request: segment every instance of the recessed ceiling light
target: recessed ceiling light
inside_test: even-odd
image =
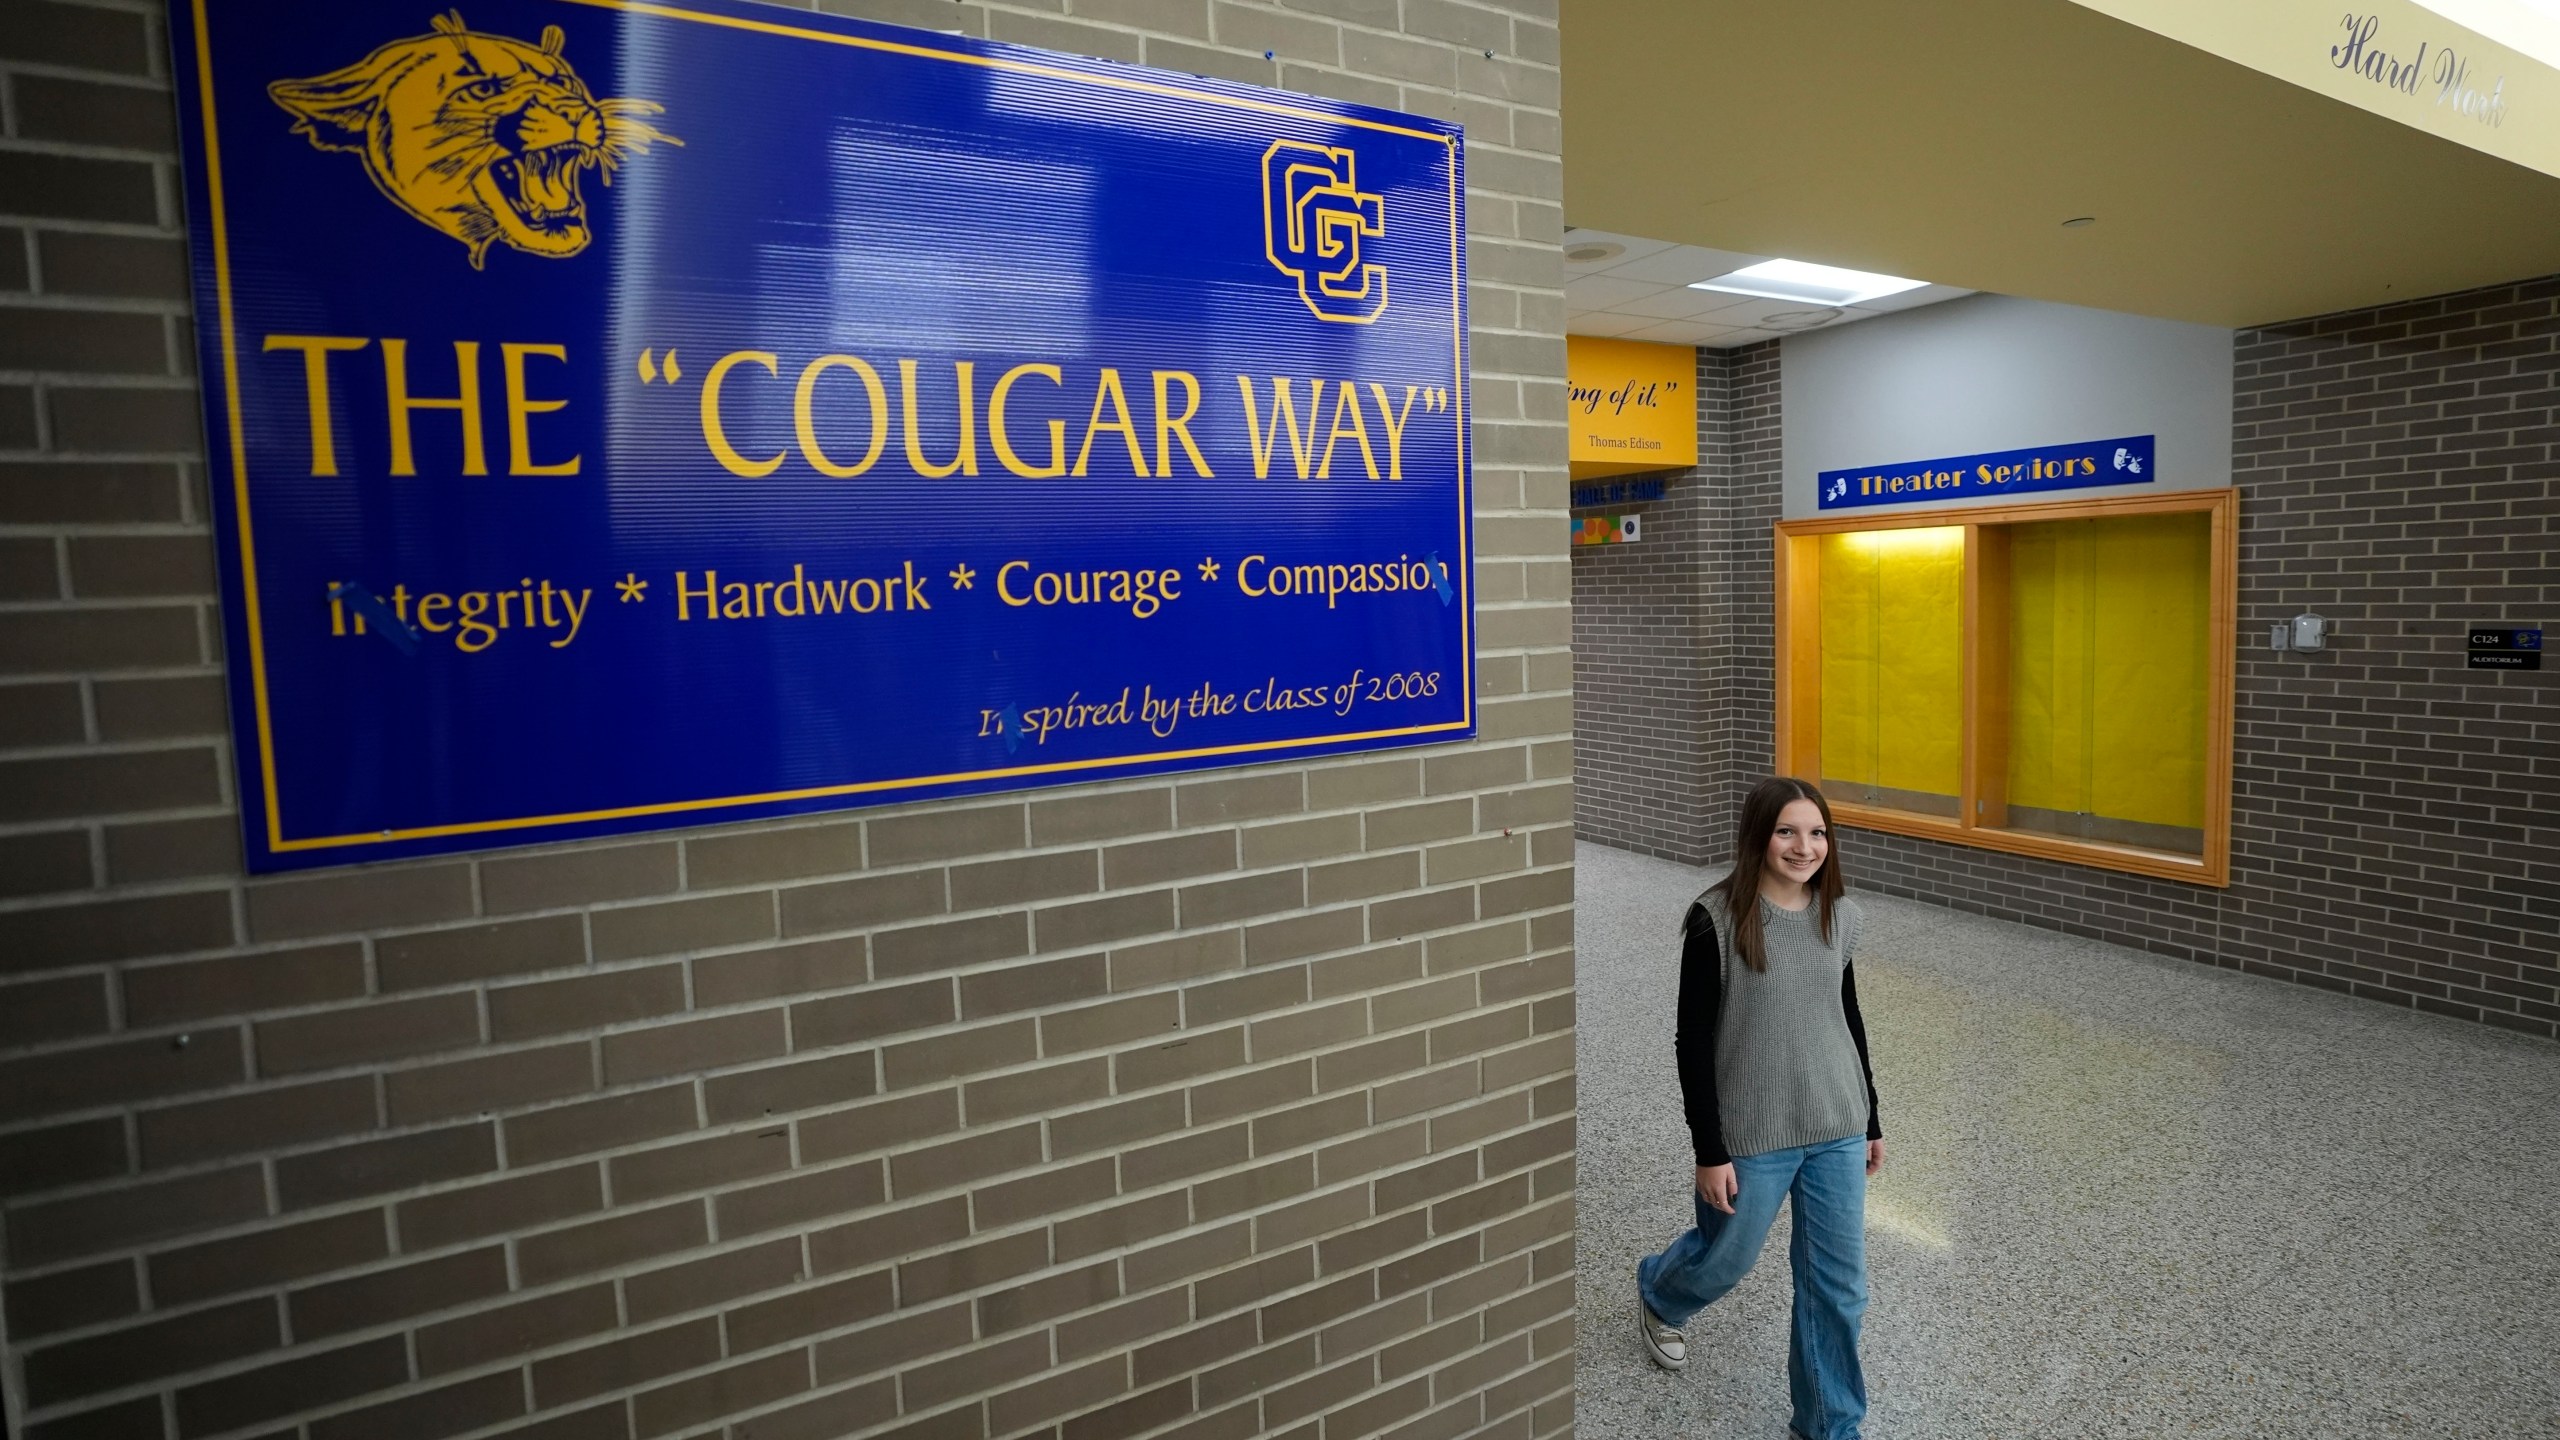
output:
[[[2096,216],[2081,216],[2061,221],[2062,228],[2079,229],[2091,226],[2096,223]]]
[[[1623,254],[1625,246],[1601,241],[1571,246],[1563,251],[1564,258],[1573,263],[1590,263],[1611,258]]]
[[[1919,288],[1929,282],[1776,258],[1692,284],[1688,288],[1832,306],[1851,305]]]

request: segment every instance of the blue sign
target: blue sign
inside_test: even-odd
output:
[[[171,7],[242,804],[251,869],[266,871],[1466,738],[1474,733],[1462,135],[1455,124],[1244,85],[725,0],[476,0],[459,13],[313,0],[194,0]]]
[[[1631,479],[1572,486],[1570,499],[1571,509],[1590,508],[1625,503],[1638,503],[1661,500],[1666,492],[1667,482],[1659,477]]]
[[[1822,472],[1817,477],[1820,510],[1882,505],[1903,505],[2093,487],[2149,483],[2155,479],[2154,436],[2146,435]]]

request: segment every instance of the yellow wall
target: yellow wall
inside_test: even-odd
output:
[[[1961,575],[1964,531],[1958,526],[1825,535],[1820,544],[1821,768],[1823,778],[1954,797],[1960,792],[1962,704]]]
[[[2203,825],[2210,565],[2208,521],[2201,515],[2161,515],[2018,526],[2011,535],[2011,679],[2009,800],[2017,805],[2183,827]]]

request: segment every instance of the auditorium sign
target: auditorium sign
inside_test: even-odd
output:
[[[252,869],[264,871],[1457,739],[1474,734],[1461,132],[1446,122],[1197,77],[724,0],[474,0],[459,11],[317,0],[196,0],[171,6],[240,788]]]

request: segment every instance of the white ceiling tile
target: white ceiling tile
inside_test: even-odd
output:
[[[1568,250],[1578,246],[1592,244],[1614,245],[1620,247],[1620,253],[1599,261],[1589,262],[1587,268],[1600,269],[1627,262],[1674,248],[1670,243],[1595,230],[1574,228],[1563,237],[1562,246]],[[1586,268],[1583,264],[1567,260],[1568,268],[1576,271]]]
[[[1631,333],[1630,338],[1659,343],[1696,345],[1709,341],[1726,333],[1726,328],[1691,320],[1675,320],[1655,323]]]
[[[1727,349],[1740,347],[1779,337],[1770,332],[1753,329],[1726,331],[1712,340],[1703,343],[1709,348]]]
[[[1656,287],[1649,293],[1634,299],[1620,302],[1610,307],[1620,313],[1663,319],[1687,319],[1717,308],[1706,292],[1693,291],[1682,286]]]
[[[1757,327],[1774,317],[1784,315],[1803,315],[1809,312],[1830,312],[1838,308],[1811,304],[1800,300],[1772,300],[1747,297],[1736,297],[1739,303],[1709,312],[1717,324],[1738,327]],[[1810,324],[1787,327],[1798,330],[1814,327]],[[1704,294],[1713,294],[1718,292],[1697,292]]]
[[[1656,322],[1645,317],[1606,312],[1569,312],[1565,330],[1571,334],[1611,337],[1625,337]]]
[[[1722,275],[1767,257],[1678,245],[1672,249],[1613,265],[1606,273],[1616,277],[1666,284],[1681,285]]]
[[[1656,293],[1660,287],[1605,275],[1577,275],[1568,279],[1565,286],[1566,301],[1569,311],[1593,311],[1611,309],[1622,303]]]

